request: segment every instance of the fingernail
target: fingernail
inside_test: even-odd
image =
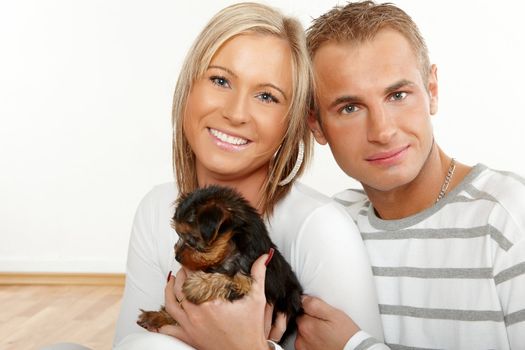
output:
[[[170,279],[172,274],[172,271],[169,271],[169,273],[167,277],[167,281],[168,283]]]
[[[265,262],[265,266],[269,266],[268,265],[272,259],[274,254],[274,248],[270,248],[269,253],[268,251],[268,256]]]

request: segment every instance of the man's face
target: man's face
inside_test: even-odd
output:
[[[361,182],[365,189],[374,189],[380,191],[389,191],[409,183],[418,175],[428,156],[433,143],[433,134],[430,116],[437,111],[437,84],[436,69],[433,65],[426,84],[421,74],[419,62],[408,41],[396,31],[389,29],[382,29],[371,41],[359,44],[327,42],[316,53],[313,60],[316,79],[316,91],[321,123],[314,116],[310,116],[309,123],[318,142],[322,144],[328,143],[339,166],[350,176]]]

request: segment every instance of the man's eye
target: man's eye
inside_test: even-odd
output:
[[[391,95],[391,100],[393,100],[397,101],[402,100],[406,98],[407,94],[406,92],[396,92]]]
[[[210,81],[215,85],[223,87],[228,87],[230,86],[228,81],[226,78],[218,76],[212,76],[211,78],[210,76]]]
[[[350,114],[355,112],[359,110],[359,108],[355,105],[351,104],[353,105],[349,105],[345,106],[341,109],[341,113],[344,114]]]

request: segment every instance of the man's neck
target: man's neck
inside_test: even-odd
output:
[[[451,158],[446,155],[435,143],[428,158],[417,176],[410,182],[406,184],[389,191],[379,191],[362,184],[379,217],[385,220],[402,219],[416,214],[434,205],[443,184],[451,163]],[[471,168],[458,163],[455,171],[448,188],[447,193],[455,187],[463,179]]]

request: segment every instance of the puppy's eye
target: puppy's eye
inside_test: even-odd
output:
[[[231,220],[225,220],[221,225],[219,228],[218,232],[222,234],[232,229],[233,228],[233,224]]]

